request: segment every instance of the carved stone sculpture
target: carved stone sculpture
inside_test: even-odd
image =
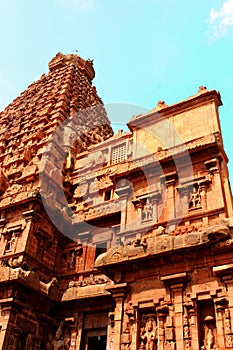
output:
[[[52,285],[54,285],[57,281],[58,280],[54,277],[53,277],[50,282],[46,283],[42,282],[41,280],[40,283],[40,290],[47,294],[49,294],[50,289]]]
[[[201,203],[201,196],[199,192],[199,189],[195,187],[194,186],[192,192],[190,196],[190,200],[189,204],[190,208],[196,208],[200,207]]]
[[[146,316],[144,320],[144,325],[141,329],[140,336],[141,344],[140,342],[139,350],[156,350],[157,348],[157,338],[158,340],[157,333],[157,328],[154,316]]]
[[[7,177],[4,172],[2,168],[0,168],[0,195],[2,195],[6,190],[9,186],[8,178]]]
[[[66,333],[64,329],[64,323],[65,322],[61,321],[57,330],[54,337],[51,333],[49,336],[48,342],[47,342],[46,346],[46,350],[68,350],[70,346],[70,337]]]
[[[132,301],[131,302],[130,300],[126,306],[125,312],[129,319],[129,321],[133,322],[135,319],[135,311],[133,306]]]

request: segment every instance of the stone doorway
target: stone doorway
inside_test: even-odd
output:
[[[81,350],[106,350],[107,346],[107,329],[99,329],[97,330],[93,330],[87,331],[89,330],[84,331],[82,344],[81,345]]]
[[[29,334],[24,332],[20,334],[19,341],[17,345],[17,349],[16,347],[17,350],[23,349],[27,349],[28,347],[28,336]]]
[[[87,350],[106,350],[106,336],[91,336],[93,337],[88,337],[88,345]]]

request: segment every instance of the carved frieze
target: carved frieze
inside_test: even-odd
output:
[[[127,261],[131,259],[136,259],[139,257],[156,254],[159,254],[182,248],[187,248],[193,246],[202,246],[211,243],[215,244],[220,241],[228,240],[231,236],[231,234],[227,223],[223,222],[215,225],[209,226],[202,231],[194,232],[184,236],[184,239],[180,240],[180,236],[174,236],[165,232],[166,231],[160,229],[154,230],[149,234],[138,240],[138,239],[128,242],[127,242],[122,246],[115,247],[110,249],[105,253],[98,257],[95,263],[96,267],[119,262],[120,261]]]

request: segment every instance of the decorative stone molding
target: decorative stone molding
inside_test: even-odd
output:
[[[124,261],[129,261],[151,255],[164,254],[177,249],[183,249],[196,246],[203,246],[211,244],[215,244],[219,242],[227,240],[232,237],[227,223],[218,224],[210,226],[202,231],[190,233],[181,237],[179,236],[172,236],[162,231],[159,236],[156,230],[152,231],[152,233],[144,237],[139,240],[137,239],[120,246],[109,249],[106,253],[101,254],[96,260],[95,267],[102,267]]]

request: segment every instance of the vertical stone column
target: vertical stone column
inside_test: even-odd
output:
[[[203,210],[206,210],[207,208],[207,181],[202,181],[204,182],[200,182],[199,186],[200,186],[201,204],[201,206]]]
[[[175,323],[175,327],[176,343],[177,349],[182,349],[183,347],[183,305],[182,301],[183,299],[182,297],[183,285],[184,284],[180,283],[179,284],[175,284],[171,286],[171,288],[174,300],[174,307],[175,317],[174,319]]]
[[[14,340],[16,336],[17,335],[13,334],[13,330],[16,326],[10,322],[10,319],[14,319],[17,312],[13,306],[12,307],[13,298],[7,298],[2,300],[0,305],[1,309],[1,314],[4,315],[0,319],[2,327],[0,331],[0,349],[5,350],[11,349],[10,348],[10,337],[11,335]]]
[[[191,346],[192,350],[199,350],[199,341],[198,332],[197,317],[196,313],[194,309],[194,305],[189,305],[188,308],[188,313],[190,325],[190,326]]]
[[[161,280],[165,282],[169,287],[171,292],[172,297],[174,306],[174,316],[175,336],[176,348],[179,349],[183,349],[184,347],[183,325],[183,292],[184,282],[186,281],[187,277],[186,272],[182,273],[171,275],[161,277]]]
[[[168,219],[172,219],[175,218],[175,200],[174,191],[175,179],[170,179],[172,180],[166,181],[167,191],[166,199],[167,207],[167,217]]]
[[[225,345],[228,349],[233,347],[233,333],[231,333],[231,326],[233,323],[233,264],[222,265],[213,267],[213,273],[221,278],[221,280],[225,283],[226,287],[227,295],[226,300],[220,300],[219,303],[217,299],[215,306],[216,306],[217,320],[217,325],[218,341],[220,341],[219,347],[220,346],[225,349]],[[228,300],[228,308],[224,310],[225,304]],[[218,305],[220,305],[219,313],[221,310],[221,315],[217,313],[219,308]],[[225,324],[223,323],[225,318]],[[225,344],[223,343],[225,339]],[[225,311],[225,316],[224,314]]]
[[[75,315],[75,329],[72,331],[71,336],[71,343],[70,350],[80,350],[81,342],[83,327],[83,321],[84,317],[83,313],[79,313]]]
[[[181,215],[184,215],[188,213],[189,205],[189,191],[187,186],[183,187],[180,187],[178,188],[180,196],[181,196],[182,209],[181,210]]]
[[[80,259],[79,264],[80,262],[79,269],[82,270],[94,267],[93,266],[94,261],[90,261],[90,254],[89,250],[90,250],[92,254],[93,250],[93,246],[91,245],[89,245],[91,238],[91,234],[88,230],[87,232],[81,232],[83,233],[79,234],[79,237],[81,241],[83,249],[83,253]],[[89,248],[91,249],[88,249]]]
[[[138,199],[137,199],[133,201],[132,201],[137,212],[137,219],[135,224],[137,228],[141,226],[141,220],[142,214],[143,204],[142,200]]]
[[[213,267],[213,273],[218,276],[221,277],[222,281],[226,284],[227,290],[227,294],[228,304],[230,316],[231,324],[233,324],[233,264],[228,264],[226,265],[222,265]]]
[[[131,326],[131,347],[130,349],[134,350],[136,349],[138,334],[138,322],[137,324],[138,316],[138,311],[139,310],[135,309],[135,319]]]
[[[167,308],[166,306],[160,306],[156,308],[157,313],[158,317],[158,350],[164,350],[165,340],[165,329],[164,325],[165,323],[165,319],[168,313]]]
[[[114,312],[109,312],[108,317],[107,335],[107,350],[114,350]]]
[[[115,300],[114,324],[114,350],[120,350],[121,344],[122,323],[123,319],[123,303],[125,294],[127,287],[127,283],[119,283],[114,286],[108,287],[105,289],[110,292]]]
[[[161,198],[161,193],[157,190],[158,191],[154,191],[156,192],[152,194],[153,211],[153,223],[159,222],[158,221],[158,215],[159,217],[158,209],[158,205],[159,201]]]
[[[175,212],[175,186],[177,175],[176,171],[163,176],[161,176],[161,181],[164,181],[166,185],[166,195],[164,200],[166,204],[165,205],[165,215],[164,219],[166,220],[170,220],[174,218],[175,218],[176,213]]]
[[[217,342],[220,349],[225,347],[224,336],[224,327],[223,318],[224,308],[220,299],[220,302],[219,303],[217,299],[215,302],[216,324],[217,334]]]

